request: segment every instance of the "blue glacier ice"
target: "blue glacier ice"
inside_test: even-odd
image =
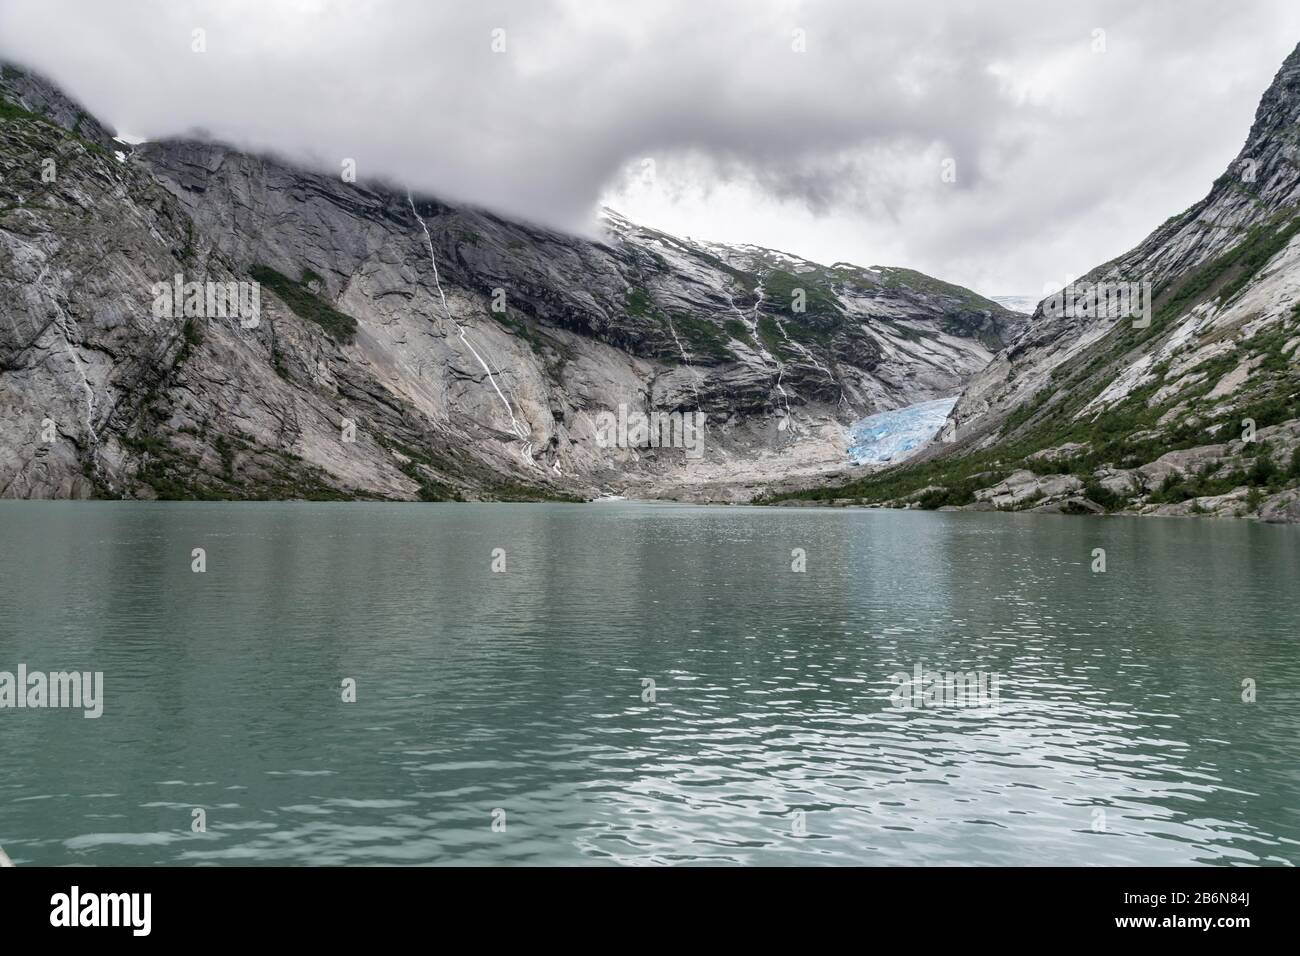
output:
[[[939,431],[957,400],[955,396],[920,403],[867,416],[851,425],[849,453],[855,464],[883,464],[902,460],[926,443]]]

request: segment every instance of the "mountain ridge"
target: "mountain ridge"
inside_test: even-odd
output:
[[[0,496],[19,497],[500,499],[589,498],[604,493],[744,501],[767,479],[835,471],[847,460],[848,425],[863,414],[953,394],[1012,337],[1023,318],[972,292],[917,273],[823,266],[772,251],[690,242],[617,218],[598,242],[566,235],[380,183],[353,183],[215,143],[168,139],[111,151],[95,140],[110,134],[41,80],[20,78],[9,68],[6,89],[43,90],[0,124],[0,288],[10,320],[0,327]],[[601,447],[592,418],[617,407],[707,414],[708,455],[691,462],[677,448]],[[179,275],[188,283],[257,283],[262,316],[254,327],[214,317],[149,315],[150,289]],[[41,181],[40,158],[55,158],[57,178]]]
[[[1300,45],[1286,59],[1262,97],[1245,145],[1202,200],[1161,224],[1135,248],[1091,270],[1068,291],[1092,294],[1149,283],[1143,316],[1130,315],[1116,302],[1066,315],[1049,296],[1038,304],[1028,329],[967,384],[947,422],[948,441],[931,443],[909,467],[831,487],[776,492],[771,499],[831,500],[924,507],[1115,511],[1162,515],[1209,514],[1300,521],[1300,371]]]

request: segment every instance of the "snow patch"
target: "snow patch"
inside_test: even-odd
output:
[[[1039,302],[1044,298],[1043,296],[1023,295],[994,295],[991,299],[1011,311],[1027,315],[1033,315]]]

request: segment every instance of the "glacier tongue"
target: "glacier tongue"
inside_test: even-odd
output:
[[[851,425],[849,453],[855,464],[881,464],[900,461],[921,447],[939,431],[958,398],[954,396],[920,403],[867,416]]]

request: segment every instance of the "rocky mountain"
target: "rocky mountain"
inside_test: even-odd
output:
[[[0,97],[10,105],[31,114],[40,116],[86,141],[107,150],[117,150],[114,134],[54,85],[37,75],[0,62]]]
[[[1025,332],[972,379],[949,416],[949,442],[933,442],[912,465],[835,487],[798,493],[795,498],[938,507],[1097,511],[1124,510],[1155,514],[1251,515],[1271,520],[1300,520],[1300,205],[1300,46],[1285,61],[1260,103],[1252,129],[1240,153],[1201,201],[1162,224],[1135,249],[1094,269],[1071,287],[1039,303]]]
[[[868,414],[954,394],[1022,329],[1025,318],[965,289],[904,269],[820,265],[772,250],[692,242],[640,227],[607,210],[596,237],[570,236],[409,192],[390,183],[349,181],[211,143],[169,140],[130,148],[44,80],[6,66],[0,109],[0,493],[4,497],[519,499],[627,494],[741,501],[772,478],[827,473],[847,461],[850,423]],[[703,455],[601,434],[600,415],[628,412],[705,416]]]

